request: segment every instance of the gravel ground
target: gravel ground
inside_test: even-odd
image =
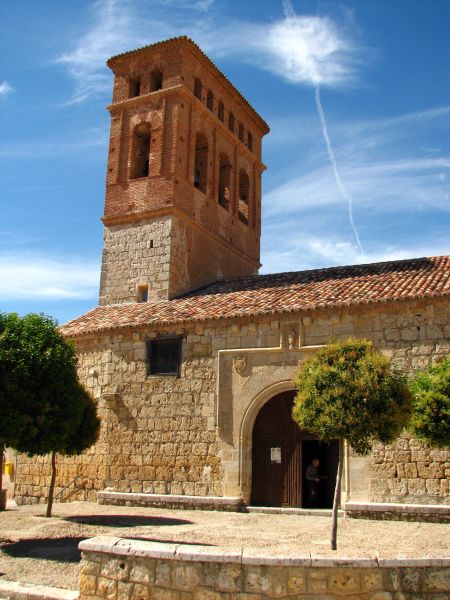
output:
[[[77,589],[79,553],[77,547],[81,539],[102,535],[176,542],[251,548],[268,554],[303,555],[309,552],[322,555],[347,556],[372,556],[376,553],[382,557],[420,557],[431,556],[450,557],[449,528],[446,524],[358,520],[340,517],[338,535],[338,552],[332,553],[329,549],[330,517],[233,513],[105,506],[84,502],[54,505],[53,517],[46,520],[44,505],[15,507],[0,513],[0,577],[8,580]]]

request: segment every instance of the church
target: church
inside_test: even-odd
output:
[[[63,333],[77,345],[81,381],[96,399],[103,426],[98,442],[81,456],[59,460],[56,500],[81,499],[109,503],[241,510],[245,506],[302,508],[306,506],[305,471],[313,458],[319,458],[324,481],[320,492],[320,508],[331,507],[339,443],[321,444],[310,432],[300,430],[291,419],[295,374],[304,359],[331,340],[352,337],[369,339],[405,373],[417,371],[450,352],[450,257],[434,257],[265,275],[258,275],[260,265],[262,140],[270,129],[257,112],[191,39],[179,37],[115,56],[107,62],[114,74],[104,216],[104,237],[99,306],[62,327]],[[431,450],[406,433],[391,446],[376,445],[368,458],[356,455],[345,441],[341,444],[344,463],[340,501],[445,504],[449,502],[449,451]],[[48,491],[50,468],[47,458],[18,458],[15,493],[17,503],[44,502]]]

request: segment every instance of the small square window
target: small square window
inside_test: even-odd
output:
[[[148,375],[171,375],[179,377],[180,375],[181,358],[182,338],[178,337],[174,338],[160,338],[147,341],[147,371]]]

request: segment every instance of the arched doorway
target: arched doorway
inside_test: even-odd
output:
[[[326,477],[320,484],[317,508],[327,508],[332,506],[334,486],[337,472],[338,448],[338,440],[334,441],[329,444],[321,443],[313,434],[300,430],[292,418],[291,414],[295,391],[288,391],[276,395],[262,407],[254,423],[252,439],[252,488],[251,503],[255,506],[301,507],[307,505],[307,493],[304,483],[305,470],[313,458],[320,458],[320,475]]]

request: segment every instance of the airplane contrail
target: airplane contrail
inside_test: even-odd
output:
[[[359,234],[354,222],[353,209],[353,203],[351,195],[347,192],[340,176],[333,148],[331,144],[324,112],[320,97],[320,86],[315,84],[315,101],[318,114],[321,122],[322,132],[326,145],[328,154],[333,170],[336,182],[341,195],[347,204],[350,224],[358,247],[362,255],[364,255],[364,251],[361,243]]]

